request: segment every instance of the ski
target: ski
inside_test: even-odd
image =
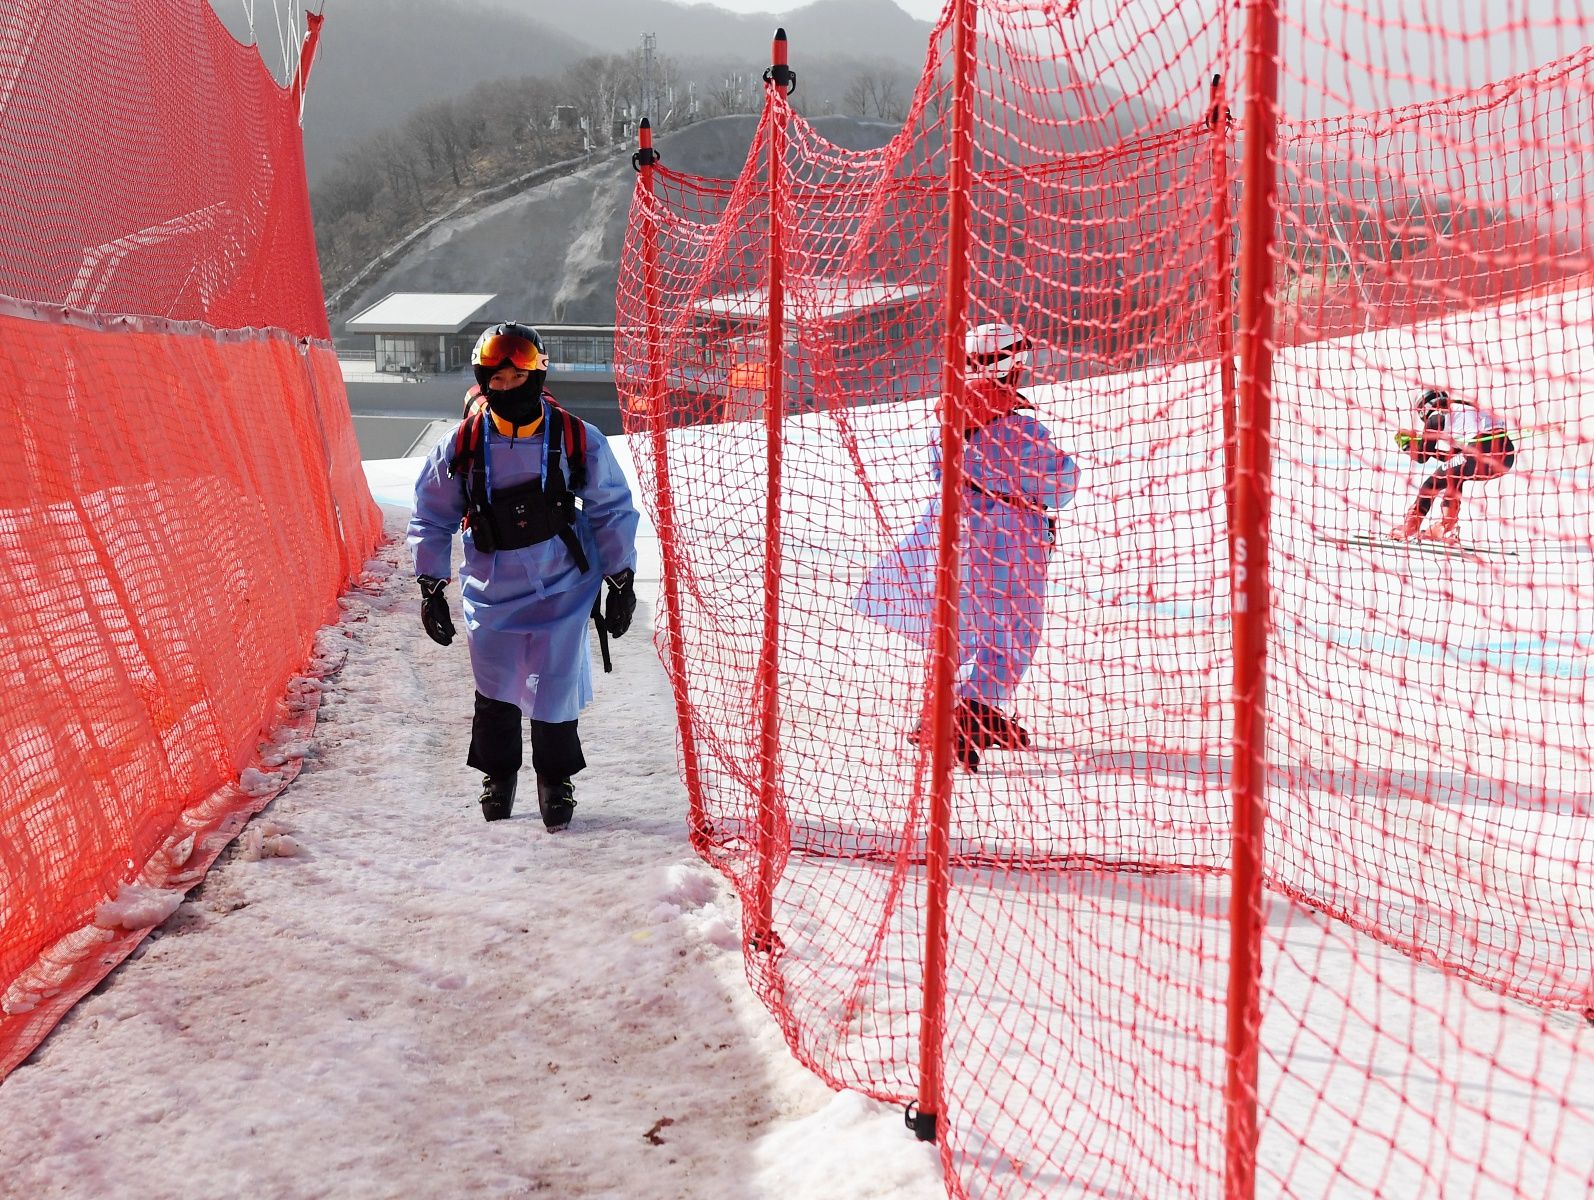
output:
[[[1518,557],[1518,551],[1467,543],[1448,543],[1425,539],[1398,539],[1387,535],[1365,534],[1336,535],[1317,534],[1317,540],[1330,545],[1363,547],[1390,550],[1441,557]]]

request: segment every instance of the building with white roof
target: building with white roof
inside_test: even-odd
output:
[[[429,375],[466,366],[478,334],[498,319],[487,311],[497,294],[394,292],[345,321],[345,333],[374,335],[375,342],[375,370],[378,374]]]

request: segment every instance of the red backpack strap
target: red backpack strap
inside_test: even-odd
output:
[[[465,473],[468,478],[481,458],[481,449],[485,423],[485,408],[469,412],[459,425],[454,436],[454,445],[448,468],[449,476]]]
[[[584,422],[561,409],[564,414],[565,434],[565,445],[567,461],[579,461],[584,465],[586,456],[587,442]]]
[[[564,425],[565,456],[569,468],[572,490],[585,490],[588,481],[587,468],[587,442],[584,422],[564,410],[560,410],[563,416]]]
[[[475,458],[479,456],[488,406],[485,397],[478,387],[472,387],[466,394],[463,405],[462,419],[455,435],[453,451],[449,463],[450,477],[463,471],[468,473]]]

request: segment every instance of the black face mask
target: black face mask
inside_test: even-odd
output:
[[[533,371],[526,382],[517,388],[505,390],[493,390],[483,384],[481,389],[486,397],[490,411],[501,419],[515,426],[525,425],[536,419],[541,412],[541,395],[546,372]]]
[[[488,393],[488,405],[491,412],[503,420],[515,426],[525,425],[534,420],[540,411],[540,396],[527,386],[507,391],[493,391]]]

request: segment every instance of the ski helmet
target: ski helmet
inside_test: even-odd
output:
[[[973,376],[1010,383],[1015,382],[1017,373],[1026,363],[1032,343],[1022,330],[1006,323],[998,322],[981,324],[967,330],[964,339],[967,364]]]
[[[480,335],[472,353],[473,371],[479,388],[494,413],[515,425],[527,424],[540,410],[541,398],[549,362],[539,334],[533,327],[515,322],[502,322],[489,327]],[[495,373],[507,366],[528,372],[528,379],[515,389],[491,390],[489,383]]]
[[[1424,391],[1418,400],[1418,407],[1421,412],[1426,413],[1442,408],[1448,407],[1450,400],[1448,392],[1442,389],[1430,388]]]

